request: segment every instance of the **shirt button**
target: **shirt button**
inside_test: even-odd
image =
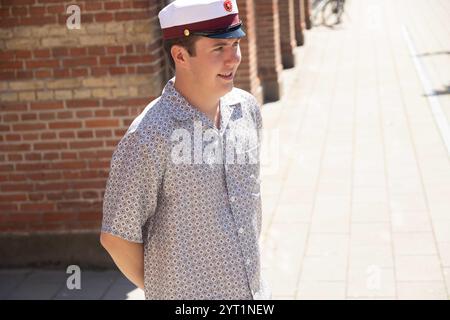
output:
[[[236,199],[233,195],[230,199],[231,202],[234,202]]]
[[[242,228],[243,227],[239,228],[238,232],[239,230],[239,233],[243,234],[241,233],[244,233],[244,229]]]
[[[247,259],[246,261],[246,265],[249,265],[250,263],[250,259]]]

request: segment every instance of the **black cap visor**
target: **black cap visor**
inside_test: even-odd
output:
[[[243,29],[242,28],[242,22],[237,25],[228,27],[229,28],[218,30],[209,31],[195,32],[190,33],[194,35],[209,37],[210,38],[222,39],[239,38],[243,37],[246,35]]]

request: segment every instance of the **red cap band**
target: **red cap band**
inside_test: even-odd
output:
[[[219,30],[228,28],[241,22],[240,21],[238,14],[230,14],[222,17],[204,21],[184,25],[176,26],[168,28],[162,30],[164,39],[170,39],[174,38],[185,37],[185,33],[183,32],[187,29],[191,33],[195,32]]]

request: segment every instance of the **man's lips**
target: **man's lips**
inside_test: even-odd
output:
[[[228,80],[233,78],[233,72],[229,72],[229,73],[218,74],[218,76],[224,79]]]

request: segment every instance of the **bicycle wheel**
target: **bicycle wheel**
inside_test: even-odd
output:
[[[314,1],[313,10],[310,19],[313,26],[318,26],[323,24],[323,9],[326,2],[326,0],[322,0],[321,2],[320,0],[315,2]]]
[[[339,1],[333,0],[328,0],[325,4],[322,10],[323,24],[327,26],[332,26],[337,24],[341,21],[340,20],[342,13],[342,9]]]

